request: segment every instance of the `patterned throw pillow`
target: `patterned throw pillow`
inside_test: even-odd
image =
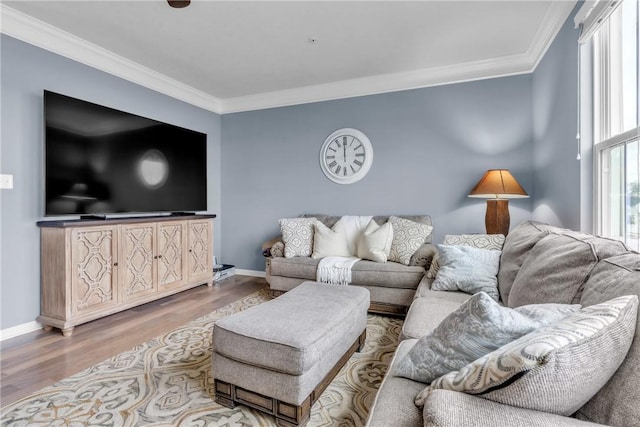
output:
[[[409,265],[412,256],[422,245],[427,237],[432,231],[434,227],[431,226],[395,216],[391,216],[388,222],[392,225],[393,231],[393,238],[390,250],[389,261],[397,262],[405,265]]]
[[[502,250],[505,240],[505,236],[501,234],[463,234],[461,235],[445,235],[443,242],[443,244],[450,245],[469,246],[483,249]],[[433,260],[427,273],[427,278],[435,279],[440,266],[438,254],[436,255]]]
[[[451,246],[438,244],[437,246],[440,257],[441,266],[431,288],[433,290],[445,291],[458,290],[473,294],[483,291],[495,300],[499,300],[497,280],[501,251],[495,250],[480,249],[469,246]]]
[[[476,360],[458,371],[451,372],[437,379],[416,396],[415,404],[421,407],[434,389],[452,390],[480,396],[486,399],[508,405],[567,416],[573,414],[598,392],[615,372],[625,358],[634,336],[638,307],[638,296],[627,295],[599,304],[583,308],[578,312],[570,315],[553,325],[549,325],[522,337]]]
[[[313,224],[317,222],[317,218],[285,218],[279,220],[283,241],[285,245],[284,252],[285,257],[288,258],[300,256],[305,257],[311,256],[312,252],[314,231]]]
[[[390,252],[393,236],[393,229],[391,223],[386,223],[380,226],[372,219],[369,223],[359,239],[357,246],[357,256],[360,258],[382,263],[387,262]]]
[[[580,309],[580,305],[546,304],[524,306],[514,309],[501,306],[485,293],[481,292],[474,295],[449,315],[432,331],[419,339],[411,349],[395,366],[393,375],[428,383],[445,374],[462,369],[466,365],[506,344],[543,326],[554,323]]]

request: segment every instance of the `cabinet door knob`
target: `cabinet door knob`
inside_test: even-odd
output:
[[[114,266],[118,266],[118,262],[116,262],[115,261]]]
[[[154,259],[158,259],[158,258],[157,254],[155,257],[154,255]]]
[[[162,255],[158,255],[158,258],[162,258]]]
[[[190,254],[192,252],[194,251],[191,249],[189,249]]]

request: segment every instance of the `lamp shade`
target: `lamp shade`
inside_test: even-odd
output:
[[[496,169],[492,170],[488,170],[470,192],[469,197],[493,199],[524,198],[529,197],[527,193],[511,174],[508,169]]]

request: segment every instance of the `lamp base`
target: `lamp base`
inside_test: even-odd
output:
[[[494,200],[496,199],[488,199],[485,220],[485,225],[487,234],[502,234],[506,236],[508,234],[510,225],[510,218],[508,204],[508,200],[504,199]]]

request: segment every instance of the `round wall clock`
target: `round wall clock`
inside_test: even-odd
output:
[[[344,128],[335,131],[325,139],[320,152],[320,166],[325,175],[331,180],[339,184],[348,184],[356,182],[363,178],[368,172],[371,167],[373,160],[373,151],[371,143],[365,134],[358,130],[350,128]]]

